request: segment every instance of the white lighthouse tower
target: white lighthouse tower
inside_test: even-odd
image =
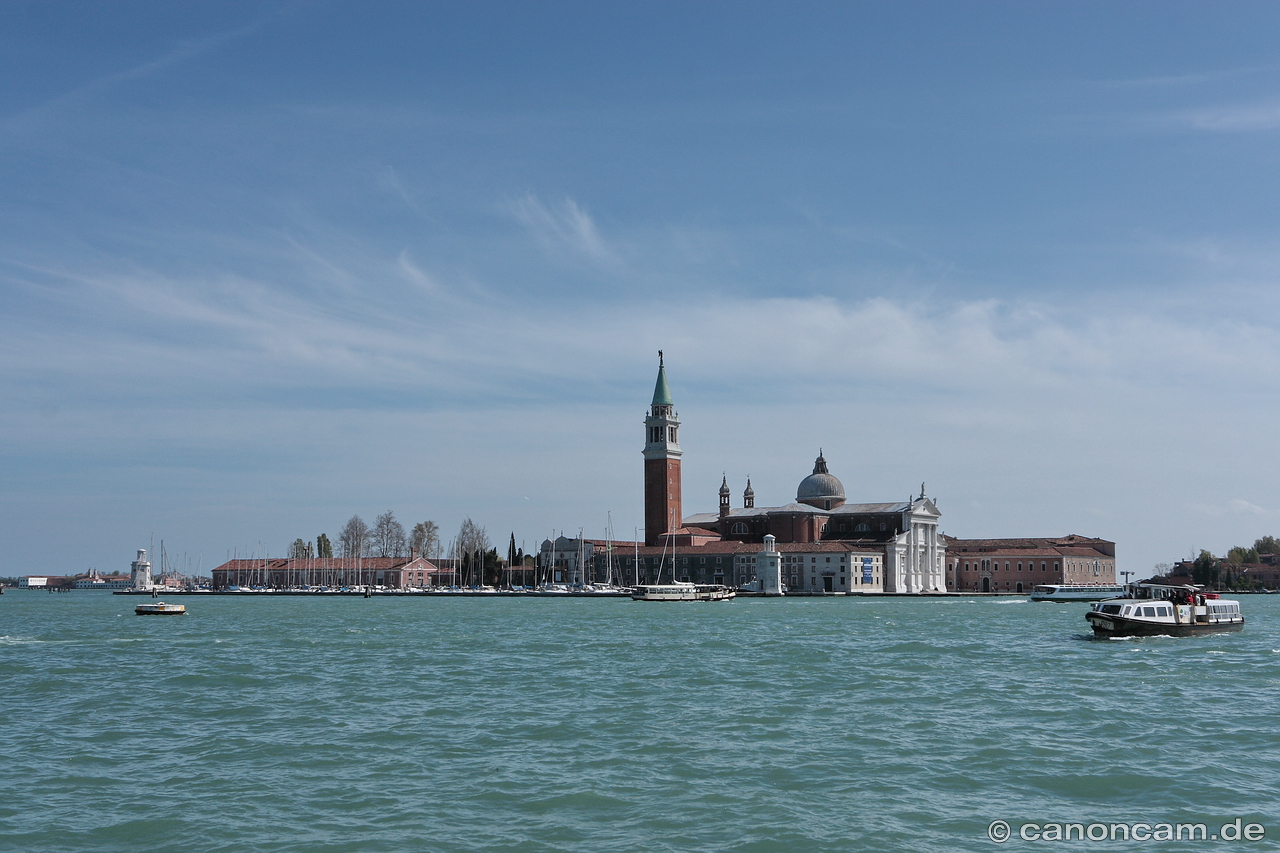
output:
[[[772,535],[765,535],[764,540],[764,550],[757,555],[757,576],[760,580],[760,588],[764,596],[784,596],[781,577],[781,557],[775,546],[776,538]]]
[[[151,564],[147,558],[147,551],[140,548],[137,552],[137,558],[131,565],[131,587],[136,590],[150,590],[153,585],[151,573]]]

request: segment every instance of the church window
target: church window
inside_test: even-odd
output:
[[[865,523],[859,523],[855,528],[855,532],[870,532],[870,526]]]
[[[886,528],[886,524],[882,522],[880,525],[880,530],[885,532]]]
[[[747,525],[743,522],[739,522],[734,524],[731,530],[732,534],[746,534],[748,531]]]

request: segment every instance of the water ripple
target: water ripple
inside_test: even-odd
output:
[[[1274,809],[1280,752],[1268,715],[1280,677],[1280,599],[1248,597],[1246,631],[1218,637],[1097,642],[1085,631],[1082,606],[1033,604],[1021,599],[739,601],[717,606],[650,606],[621,601],[191,599],[183,619],[135,620],[129,599],[88,592],[56,597],[17,594],[0,597],[0,768],[0,838],[21,851],[278,851],[781,851],[990,850],[985,827],[991,820],[1224,821],[1247,809]]]

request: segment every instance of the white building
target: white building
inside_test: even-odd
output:
[[[154,585],[151,573],[151,564],[147,559],[147,553],[145,549],[138,549],[137,558],[131,565],[130,587],[139,590],[151,590]]]

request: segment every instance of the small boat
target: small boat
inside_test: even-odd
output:
[[[1223,599],[1218,595],[1189,585],[1175,586],[1141,583],[1131,585],[1127,595],[1099,602],[1085,615],[1096,636],[1114,637],[1137,636],[1189,636],[1242,630],[1245,621],[1238,601]]]
[[[650,584],[636,586],[631,594],[632,600],[643,601],[721,601],[732,600],[736,594],[735,589],[719,584],[697,584],[686,582],[674,582],[667,584]]]
[[[1035,586],[1030,596],[1032,601],[1054,601],[1058,602],[1075,601],[1099,601],[1124,595],[1126,590],[1124,586],[1116,584],[1046,584]]]
[[[154,603],[146,603],[137,605],[134,612],[138,615],[183,615],[187,612],[185,606],[181,604],[167,604],[161,600]]]

